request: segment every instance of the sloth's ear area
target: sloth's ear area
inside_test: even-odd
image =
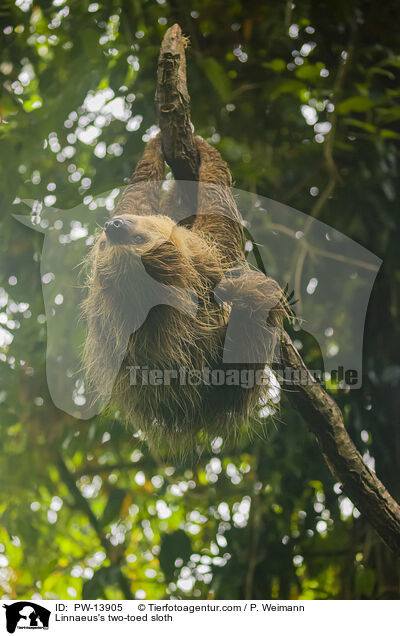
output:
[[[165,242],[148,250],[141,257],[146,272],[159,282],[179,286],[186,286],[187,283],[185,279],[186,269],[184,259],[181,253],[175,245],[170,240]]]

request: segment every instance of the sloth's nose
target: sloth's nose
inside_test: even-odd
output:
[[[128,232],[128,225],[126,221],[121,218],[115,217],[106,222],[104,226],[104,230],[108,239],[112,242],[118,243],[122,243],[126,239]]]

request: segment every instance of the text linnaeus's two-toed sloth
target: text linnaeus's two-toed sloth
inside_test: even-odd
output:
[[[168,192],[163,190],[164,162],[159,136],[149,142],[129,184],[89,255],[88,292],[83,309],[88,331],[84,353],[84,361],[89,389],[97,399],[110,397],[110,405],[119,411],[129,425],[142,430],[151,444],[164,443],[174,452],[189,448],[198,438],[231,437],[255,415],[268,394],[271,375],[264,368],[271,358],[284,313],[282,292],[276,282],[251,268],[245,260],[242,220],[230,190],[231,175],[219,152],[200,138],[195,138],[200,157],[199,185],[176,182]]]

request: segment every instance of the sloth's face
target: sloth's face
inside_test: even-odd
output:
[[[141,279],[144,271],[143,267],[148,271],[152,264],[157,266],[157,270],[162,270],[170,277],[176,266],[178,250],[182,257],[188,249],[187,244],[190,240],[191,232],[179,226],[170,218],[162,215],[146,216],[137,216],[126,214],[120,214],[107,221],[101,234],[93,249],[93,256],[94,268],[97,278],[104,287],[118,287],[130,284]]]
[[[176,225],[169,217],[159,215],[155,216],[137,216],[125,214],[121,214],[112,218],[105,223],[103,231],[97,244],[98,257],[107,259],[113,254],[120,252],[134,256],[140,256],[155,247],[171,239],[171,236],[174,232]]]

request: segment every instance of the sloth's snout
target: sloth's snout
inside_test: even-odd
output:
[[[104,226],[104,230],[107,237],[111,242],[116,243],[121,243],[125,242],[128,236],[128,224],[123,218],[115,217],[106,222]]]

